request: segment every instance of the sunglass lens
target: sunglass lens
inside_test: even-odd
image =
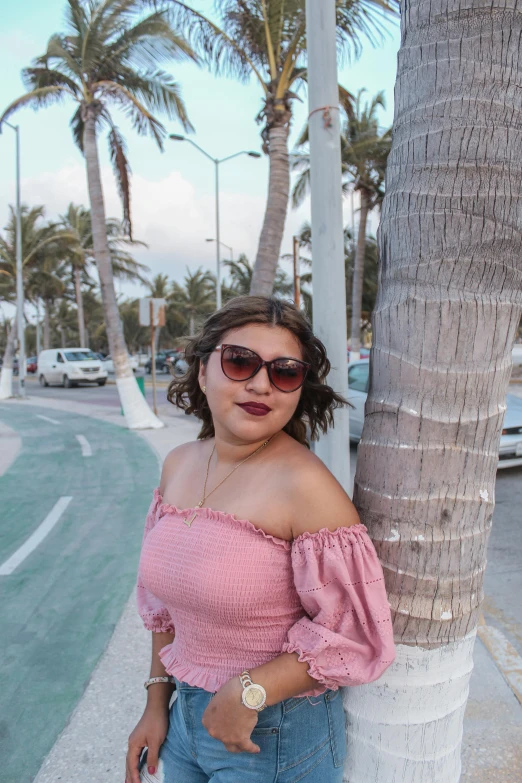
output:
[[[306,373],[306,365],[298,361],[286,360],[282,360],[272,363],[272,377],[274,385],[280,390],[286,392],[296,391],[303,383]]]
[[[238,381],[242,380],[246,380],[253,375],[259,364],[259,360],[256,354],[246,349],[243,350],[239,348],[227,347],[222,351],[222,365],[223,371],[229,379]]]

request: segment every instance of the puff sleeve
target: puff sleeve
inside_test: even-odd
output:
[[[292,564],[295,586],[306,614],[290,628],[283,652],[297,652],[300,661],[309,663],[308,673],[323,686],[304,695],[318,695],[327,688],[336,689],[341,686],[358,685],[376,680],[394,660],[395,654],[390,609],[385,590],[382,568],[365,526],[358,524],[333,530],[323,529],[316,533],[305,533],[294,540],[292,547]]]
[[[168,610],[160,599],[153,594],[144,584],[144,578],[148,569],[154,567],[151,554],[147,552],[146,539],[158,520],[161,504],[161,496],[156,489],[151,505],[147,514],[143,538],[136,590],[138,611],[146,629],[155,632],[169,632],[174,633],[174,626]]]

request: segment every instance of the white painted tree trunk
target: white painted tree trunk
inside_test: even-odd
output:
[[[289,130],[287,125],[272,127],[269,131],[269,183],[266,210],[251,282],[250,294],[255,295],[271,296],[280,255],[288,205],[290,182],[288,146],[288,136]]]
[[[350,349],[350,361],[360,360],[362,299],[363,295],[366,242],[367,219],[370,207],[370,200],[364,191],[360,192],[361,197],[360,218],[358,230],[357,246],[354,261],[354,268],[352,286],[352,311],[351,326]]]
[[[505,5],[442,0],[410,0],[403,5],[392,149],[388,162],[385,197],[379,235],[381,265],[378,296],[374,313],[371,381],[355,480],[354,502],[371,535],[383,565],[398,647],[397,661],[376,684],[345,691],[349,747],[345,783],[455,783],[460,778],[460,745],[475,631],[482,598],[487,542],[492,522],[498,447],[511,368],[511,351],[522,308],[522,213],[520,209],[522,144],[520,83],[522,78],[522,0]]]
[[[79,333],[80,347],[89,347],[86,338],[84,313],[83,302],[83,296],[81,288],[81,272],[79,268],[74,268],[75,292],[76,298],[77,310]]]
[[[14,347],[16,334],[17,314],[15,314],[7,335],[6,347],[4,353],[2,367],[0,371],[0,399],[7,399],[13,396],[12,380],[13,376],[13,369]]]
[[[116,382],[122,406],[127,423],[130,429],[162,428],[163,424],[150,408],[138,386],[129,362],[127,349],[124,338],[122,325],[117,305],[111,261],[106,232],[106,219],[98,156],[94,113],[86,109],[84,137],[84,147],[91,212],[94,253],[99,276],[106,329],[110,352],[113,359]]]

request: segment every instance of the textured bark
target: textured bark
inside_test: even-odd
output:
[[[269,146],[269,181],[267,203],[260,239],[251,282],[250,294],[268,296],[272,295],[277,266],[279,260],[286,218],[290,185],[288,143],[289,127],[287,123],[270,128],[268,132]]]
[[[498,447],[511,368],[511,351],[522,308],[522,214],[520,209],[522,144],[521,57],[522,1],[516,0],[508,7],[461,0],[413,0],[403,6],[401,49],[399,53],[392,150],[388,162],[385,197],[379,235],[381,265],[378,297],[374,313],[371,380],[362,439],[358,452],[354,499],[363,523],[368,526],[384,568],[397,642],[435,653],[440,645],[461,644],[474,633],[482,598],[487,543],[492,520]],[[398,714],[395,704],[396,746],[403,782],[458,781],[459,770],[447,766],[460,742],[463,708],[451,714],[453,728],[416,747],[401,738],[432,733],[427,715]],[[352,783],[389,783],[393,762],[381,745],[380,716],[375,711],[361,738],[370,744],[377,761],[371,770],[348,759],[346,779]],[[451,671],[440,684],[437,705],[441,722],[453,708]],[[402,667],[403,690],[429,681],[429,669],[408,670]],[[356,746],[356,720],[349,731]],[[382,690],[383,702],[393,695]]]
[[[360,355],[361,341],[360,336],[364,273],[366,242],[367,219],[371,204],[370,200],[365,191],[361,191],[361,199],[360,218],[356,251],[354,262],[354,267],[352,289],[352,316],[351,320],[350,355],[351,360],[359,359]]]
[[[76,268],[74,269],[75,291],[77,308],[79,335],[80,347],[88,347],[88,343],[86,338],[84,314],[83,303],[83,296],[81,288],[81,274],[80,269]]]
[[[95,116],[93,108],[85,108],[84,150],[87,170],[87,177],[90,203],[94,253],[99,277],[105,323],[110,353],[113,359],[116,380],[122,382],[117,384],[123,409],[130,428],[159,427],[163,425],[152,412],[141,393],[133,375],[129,360],[116,298],[111,260],[106,231],[106,219],[96,138]]]

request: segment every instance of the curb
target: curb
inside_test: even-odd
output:
[[[515,648],[513,647],[503,633],[493,626],[487,625],[483,615],[481,614],[477,629],[477,633],[479,637],[492,657],[495,664],[522,707],[522,659]]]

